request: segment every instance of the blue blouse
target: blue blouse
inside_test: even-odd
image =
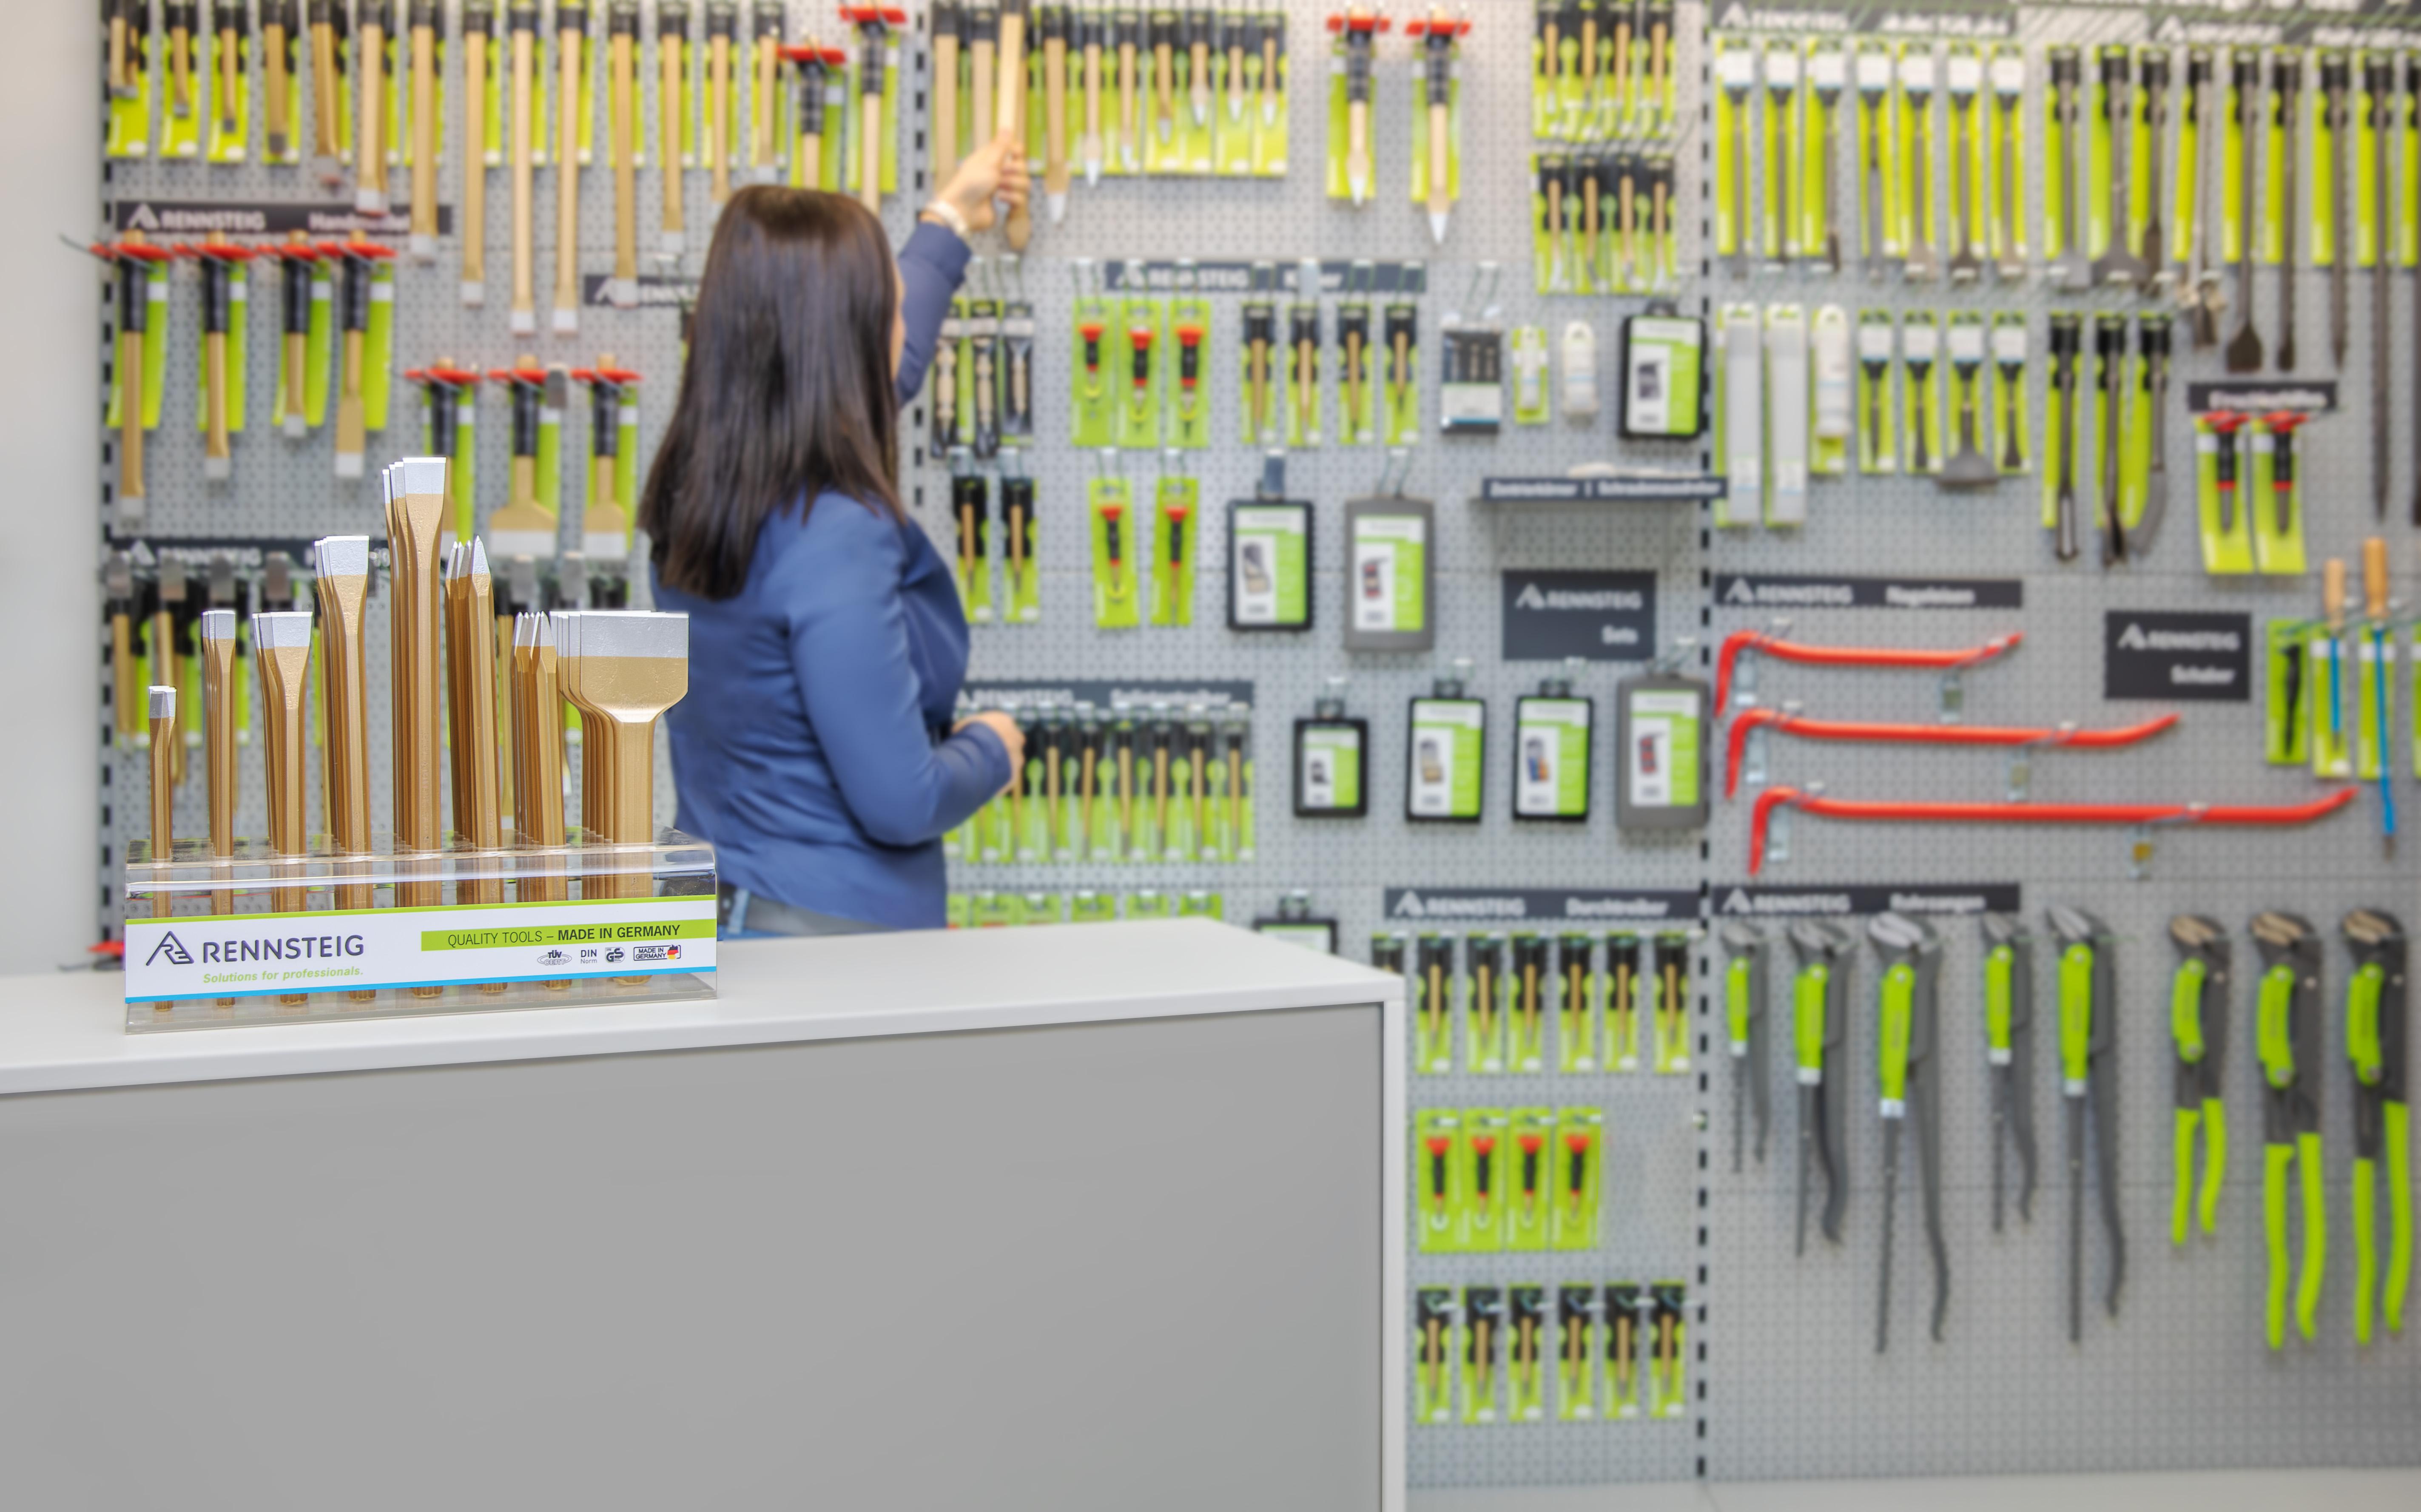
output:
[[[1002,741],[983,726],[947,734],[968,660],[969,631],[949,569],[920,527],[830,491],[770,517],[760,532],[742,592],[717,602],[655,585],[657,607],[690,615],[690,692],[666,716],[679,798],[679,827],[715,842],[724,881],[793,907],[895,927],[938,927],[945,923],[945,871],[938,838],[981,807],[1012,775]],[[922,224],[899,256],[908,336],[898,379],[903,402],[917,390],[969,252],[948,230]]]

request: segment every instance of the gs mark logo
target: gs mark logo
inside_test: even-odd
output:
[[[194,959],[172,930],[164,933],[145,960],[146,967],[154,964],[164,957],[174,966],[190,966],[195,964]]]

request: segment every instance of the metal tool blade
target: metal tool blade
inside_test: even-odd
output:
[[[1882,1249],[1875,1353],[1886,1353],[1891,1298],[1896,1195],[1901,1120],[1896,1117],[1883,1121]]]

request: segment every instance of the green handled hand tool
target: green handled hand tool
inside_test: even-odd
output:
[[[1982,917],[1988,1067],[1991,1087],[1993,1230],[2000,1233],[2004,1228],[2005,1144],[2015,1145],[2022,1172],[2017,1205],[2023,1221],[2030,1222],[2030,1204],[2037,1178],[2037,1152],[2032,1117],[2031,1028],[2033,1005],[2032,940],[2020,918],[2012,914],[1990,913]]]
[[[2223,1094],[2230,977],[2230,944],[2223,926],[2205,916],[2182,914],[2172,917],[2167,929],[2180,956],[2171,986],[2171,1026],[2177,1059],[2173,1074],[2174,1194],[2171,1232],[2173,1245],[2185,1245],[2197,1210],[2203,1233],[2212,1235],[2226,1162],[2226,1130]],[[2197,1202],[2194,1169],[2197,1130],[2203,1137],[2205,1158]]]
[[[2374,1184],[2382,1157],[2386,1167],[2390,1208],[2389,1256],[2381,1306],[2389,1331],[2399,1333],[2412,1269],[2413,1225],[2407,1051],[2407,939],[2397,918],[2374,910],[2355,910],[2341,926],[2356,959],[2348,997],[2348,1047],[2355,1080],[2354,1129],[2356,1151],[2352,1185],[2356,1257],[2355,1336],[2365,1345],[2373,1339],[2373,1294],[2378,1286]]]
[[[1893,1254],[1893,1218],[1902,1124],[1910,1124],[1923,1169],[1922,1202],[1935,1280],[1929,1333],[1939,1343],[1949,1286],[1949,1272],[1941,1219],[1939,1096],[1932,1052],[1938,1037],[1941,941],[1930,924],[1888,912],[1870,920],[1867,932],[1881,958],[1879,1064],[1881,1079],[1880,1114],[1884,1125],[1882,1248],[1875,1352],[1883,1354],[1887,1347]]]
[[[1733,920],[1722,926],[1721,938],[1727,954],[1725,987],[1728,1051],[1735,1068],[1735,1115],[1733,1122],[1733,1172],[1742,1172],[1747,1109],[1754,1104],[1756,1128],[1755,1156],[1763,1164],[1770,1115],[1768,1032],[1764,1024],[1766,1001],[1766,935],[1754,924]]]
[[[1804,1255],[1811,1163],[1821,1163],[1827,1191],[1820,1225],[1825,1238],[1837,1243],[1849,1188],[1843,1160],[1842,1100],[1834,1096],[1825,1077],[1828,1064],[1838,1066],[1844,1049],[1849,965],[1855,939],[1844,927],[1825,919],[1794,923],[1788,931],[1798,964],[1793,991],[1794,1050],[1799,1099],[1800,1153],[1793,1254]]]
[[[2088,1120],[2093,1127],[2101,1212],[2111,1250],[2111,1265],[2104,1298],[2105,1312],[2115,1319],[2124,1274],[2125,1248],[2118,1202],[2117,1109],[2116,1104],[2115,937],[2094,915],[2064,905],[2048,910],[2047,920],[2059,950],[2057,987],[2066,1154],[2069,1177],[2069,1331],[2071,1344],[2082,1338],[2085,1161]]]
[[[2265,963],[2257,996],[2257,1043],[2264,1082],[2264,1221],[2269,1270],[2265,1307],[2266,1339],[2273,1351],[2284,1346],[2288,1286],[2288,1190],[2289,1169],[2300,1162],[2304,1217],[2304,1265],[2295,1288],[2296,1322],[2304,1339],[2314,1338],[2325,1260],[2326,1222],[2320,1130],[2319,1069],[2322,1033],[2319,1015],[2320,945],[2311,924],[2299,916],[2275,911],[2257,914],[2249,926]]]

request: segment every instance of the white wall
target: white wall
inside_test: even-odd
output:
[[[0,869],[0,912],[10,945],[0,974],[39,972],[78,957],[98,935],[101,634],[98,576],[102,431],[98,357],[103,319],[97,263],[60,245],[58,234],[88,241],[99,222],[101,142],[97,6],[45,0],[11,5],[8,43],[0,52],[0,195],[8,226],[0,236],[0,325],[8,349],[0,367],[0,794],[12,864]]]

